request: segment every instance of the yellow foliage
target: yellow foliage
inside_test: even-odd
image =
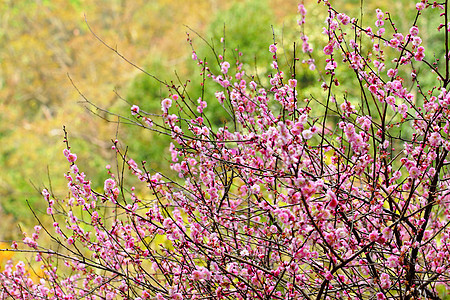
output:
[[[1,248],[0,255],[0,271],[4,270],[3,269],[3,267],[7,261],[12,259],[14,255],[14,252],[8,251],[2,251],[5,249],[10,249],[11,245],[8,244],[4,242],[0,242],[0,250]]]

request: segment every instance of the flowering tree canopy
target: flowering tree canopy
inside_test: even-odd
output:
[[[216,72],[193,51],[192,58],[198,65],[205,82],[216,83],[215,99],[192,99],[185,86],[167,84],[167,97],[161,101],[161,114],[149,114],[133,104],[130,114],[136,125],[171,136],[171,168],[178,178],[172,180],[166,173],[148,170],[145,162],[136,163],[115,140],[113,148],[122,162],[149,190],[145,199],[125,185],[121,175],[110,172],[103,191],[93,191],[89,180],[76,164],[77,156],[71,151],[67,137],[64,153],[71,167],[66,176],[70,193],[66,199],[55,199],[48,190],[43,190],[54,229],[37,226],[33,234],[24,238],[23,243],[13,243],[13,250],[33,252],[41,267],[39,272],[21,262],[8,264],[1,275],[1,299],[380,299],[441,299],[439,294],[450,291],[450,198],[448,170],[450,95],[447,91],[450,78],[448,39],[448,3],[419,2],[416,6],[416,16],[408,32],[399,32],[388,13],[377,9],[373,27],[363,28],[358,22],[324,1],[328,14],[323,31],[328,40],[322,50],[313,49],[303,29],[307,11],[302,4],[298,5],[304,62],[320,76],[323,93],[299,100],[302,83],[296,79],[296,65],[300,61],[295,55],[286,73],[279,59],[279,44],[268,45],[268,55],[273,56],[272,73],[266,82],[246,73],[239,59],[232,61],[217,53],[218,68]],[[429,10],[443,21],[440,27],[445,52],[441,62],[422,43],[418,22],[424,10]],[[218,101],[228,116],[228,123],[220,127],[213,125],[206,113],[212,101]],[[39,243],[39,235],[44,229],[59,247],[45,247]],[[436,79],[431,86],[421,83],[419,69]],[[341,69],[352,75],[351,83],[339,81]],[[325,54],[324,67],[314,60],[315,51]],[[338,92],[343,85],[354,89],[347,93]]]

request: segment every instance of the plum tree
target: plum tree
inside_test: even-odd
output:
[[[327,44],[319,51],[309,44],[307,33],[301,30],[299,49],[303,50],[302,58],[295,50],[292,61],[283,62],[277,37],[267,48],[272,59],[270,76],[260,80],[243,69],[240,53],[221,55],[213,49],[218,65],[216,72],[193,50],[192,57],[199,67],[204,83],[212,81],[216,85],[215,98],[191,98],[187,84],[163,83],[168,91],[161,101],[161,114],[147,113],[134,104],[128,116],[121,116],[122,120],[170,137],[171,168],[179,178],[170,178],[165,172],[148,169],[146,161],[136,163],[117,139],[112,146],[122,167],[115,172],[109,168],[103,191],[94,191],[83,172],[76,166],[77,156],[72,152],[66,133],[64,154],[71,166],[67,174],[69,197],[57,200],[48,190],[43,190],[54,229],[37,226],[33,235],[25,235],[21,247],[16,241],[8,251],[32,252],[41,269],[35,270],[23,263],[8,263],[1,275],[1,297],[19,299],[308,299],[437,299],[449,291],[450,201],[448,166],[450,95],[447,90],[450,79],[448,52],[448,2],[420,2],[415,5],[416,14],[406,33],[397,29],[391,14],[377,9],[373,27],[362,27],[358,21],[324,1],[328,14],[323,31]],[[432,56],[433,48],[422,43],[419,20],[429,10],[441,24],[437,29],[442,38],[444,57]],[[298,91],[303,83],[296,79],[296,68],[303,62],[319,75],[322,93],[300,100]],[[212,100],[219,103],[229,120],[222,126],[214,125],[205,112]],[[123,177],[126,170],[148,188],[148,195],[137,195],[134,187],[125,185]],[[42,230],[50,235],[57,246],[52,248],[38,244]],[[299,26],[303,28],[307,11],[301,3]],[[318,63],[319,52],[323,52],[324,63]],[[344,83],[340,72],[347,72]],[[429,73],[434,79],[430,86]]]

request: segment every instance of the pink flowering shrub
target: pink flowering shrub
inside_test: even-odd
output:
[[[21,246],[15,243],[11,251],[32,251],[42,270],[36,274],[22,262],[8,264],[0,275],[2,299],[378,299],[440,299],[439,292],[450,292],[450,196],[448,171],[450,95],[447,91],[450,80],[448,58],[444,65],[434,62],[420,39],[420,27],[417,22],[423,10],[433,10],[437,18],[447,19],[447,4],[433,4],[423,1],[417,4],[417,16],[407,33],[388,29],[388,25],[395,27],[389,14],[377,9],[373,28],[359,26],[357,20],[337,11],[325,1],[328,14],[323,32],[329,41],[318,52],[325,54],[325,68],[318,71],[324,93],[305,100],[297,98],[303,83],[296,81],[295,70],[288,74],[281,70],[277,43],[268,46],[268,55],[273,56],[273,72],[267,86],[246,74],[241,61],[228,61],[222,56],[218,57],[220,71],[216,74],[193,52],[192,56],[206,79],[216,83],[215,99],[191,99],[183,87],[168,85],[168,93],[161,103],[162,115],[152,116],[135,105],[130,109],[138,125],[171,136],[170,153],[172,170],[179,176],[175,179],[147,169],[145,162],[137,163],[115,141],[113,148],[132,174],[148,188],[149,195],[138,196],[133,187],[124,186],[122,177],[110,171],[102,191],[94,191],[84,173],[75,165],[77,156],[71,152],[68,141],[65,153],[71,168],[66,175],[69,192],[68,199],[55,199],[47,190],[43,191],[54,228],[37,228],[31,236],[26,235]],[[205,114],[211,101],[218,101],[230,115],[229,123],[219,128],[213,127]],[[308,10],[299,5],[302,47],[311,71],[316,70],[314,51],[303,29]],[[356,93],[344,94],[340,91],[339,70],[343,66],[354,74]],[[435,85],[429,88],[421,85],[417,68],[436,77]],[[50,249],[39,244],[39,236],[43,231],[52,236],[58,247]],[[443,34],[446,41],[450,30],[445,22]],[[369,43],[373,48],[368,51],[362,45]]]

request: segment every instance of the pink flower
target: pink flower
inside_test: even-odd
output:
[[[278,230],[276,226],[275,225],[271,225],[269,229],[270,232],[274,234],[278,232]]]
[[[273,61],[271,65],[273,69],[278,69],[278,65],[276,61]]]
[[[335,17],[339,20],[337,21],[340,21],[342,25],[348,25],[350,22],[350,17],[342,13],[340,13]]]
[[[384,25],[384,21],[382,20],[378,20],[375,22],[375,26],[378,27],[382,27]]]
[[[140,110],[138,106],[137,105],[133,105],[131,108],[131,114],[134,115],[138,114]]]
[[[42,227],[38,225],[37,225],[33,227],[35,228],[34,229],[37,234],[39,234],[41,229],[42,229]]]
[[[386,99],[386,103],[387,103],[392,106],[396,105],[395,104],[395,97],[391,96],[388,96]]]
[[[104,188],[105,192],[109,192],[113,189],[115,188],[116,184],[114,180],[110,178],[109,178],[105,180],[104,184]]]
[[[258,184],[254,184],[250,189],[253,194],[259,194],[260,190],[260,186]]]
[[[311,139],[313,135],[312,131],[310,130],[304,130],[302,133],[303,138],[307,140]]]
[[[398,70],[396,69],[389,69],[387,73],[388,76],[391,77],[395,77],[397,74]]]
[[[417,26],[413,26],[409,29],[411,30],[409,31],[411,36],[417,36],[419,34],[419,30]]]
[[[325,70],[334,70],[337,68],[337,64],[336,61],[332,60],[330,60],[327,64],[325,68]]]
[[[395,49],[396,48],[400,45],[400,42],[397,40],[399,39],[393,38],[389,41],[389,45],[393,48]]]
[[[380,9],[376,9],[376,16],[378,20],[382,20],[384,18],[384,14]]]
[[[429,138],[429,142],[431,146],[438,146],[441,142],[441,136],[439,132],[435,132],[431,134]]]
[[[197,281],[201,280],[202,278],[203,280],[202,273],[199,271],[201,270],[194,270],[192,273],[192,280]]]
[[[166,99],[162,100],[161,104],[162,108],[161,108],[164,113],[167,113],[169,108],[172,106],[172,100],[169,98],[164,98]]]
[[[200,97],[197,102],[200,104],[197,106],[197,110],[199,113],[203,113],[204,108],[208,107],[207,106],[207,102],[202,100]]]
[[[323,52],[327,55],[332,55],[333,53],[334,48],[334,44],[335,43],[331,42],[325,46],[323,50]]]
[[[391,228],[389,227],[385,227],[382,231],[382,235],[386,241],[390,240],[392,238],[393,234],[393,232]]]
[[[328,207],[332,209],[334,209],[338,204],[337,198],[334,192],[330,190],[328,190],[326,195],[325,197],[326,201],[330,201],[328,203]]]
[[[403,118],[406,118],[407,114],[408,107],[407,105],[403,103],[404,104],[400,104],[398,107],[398,111],[401,115],[402,113]]]
[[[215,96],[219,102],[219,103],[223,104],[223,103],[226,98],[224,92],[220,91],[218,92],[217,93],[216,91]]]
[[[171,299],[176,300],[182,300],[184,299],[181,293],[174,293],[171,297]]]
[[[393,35],[399,42],[402,42],[404,38],[403,34],[399,33],[397,33]]]
[[[33,239],[29,237],[25,237],[23,240],[23,243],[28,246],[32,248],[37,249],[37,245],[38,245]]]
[[[152,119],[145,117],[144,116],[143,120],[147,125],[149,127],[153,127],[153,123]]]
[[[409,170],[410,177],[413,179],[415,179],[419,177],[420,173],[418,168],[413,166],[413,168],[412,166]]]
[[[211,280],[211,275],[212,275],[210,271],[206,268],[204,267],[200,267],[199,270],[201,278],[201,279],[206,280]]]
[[[229,67],[230,69],[230,65],[229,63],[225,61],[226,62],[222,62],[221,65],[221,71],[223,74],[227,74],[228,72]]]
[[[377,300],[385,300],[386,298],[383,293],[379,292],[376,296],[377,296]]]
[[[91,220],[92,218],[92,223],[95,224],[99,221],[100,218],[98,213],[99,212],[95,211],[92,213]]]
[[[50,194],[47,189],[43,189],[42,194],[47,201],[50,199]]]
[[[418,46],[422,43],[422,39],[419,37],[414,37],[412,41],[412,43],[414,46]]]
[[[375,242],[378,238],[379,234],[377,230],[372,231],[369,235],[369,237],[368,237],[371,242]]]
[[[269,52],[274,53],[275,54],[277,50],[277,48],[275,44],[271,44],[269,47]]]
[[[77,159],[77,155],[69,152],[66,157],[69,162],[74,163]]]
[[[326,280],[330,281],[334,278],[333,274],[329,271],[328,270],[325,274],[325,276],[324,276]]]
[[[377,94],[378,89],[376,85],[371,85],[370,84],[369,89],[372,94]]]
[[[417,52],[414,56],[415,60],[417,61],[421,61],[423,60],[425,56],[423,52],[421,53],[422,52]]]
[[[289,78],[288,83],[291,88],[295,88],[297,85],[297,80],[295,79],[290,79]]]
[[[415,60],[418,61],[422,61],[425,56],[424,52],[424,48],[423,46],[419,46],[417,49],[417,51],[414,55]]]
[[[302,131],[303,127],[303,124],[300,122],[298,122],[294,124],[291,130],[291,133],[295,135],[299,135]]]
[[[394,268],[398,266],[399,264],[398,257],[394,256],[396,255],[393,255],[389,256],[387,260],[388,264],[388,265],[390,268]]]
[[[298,13],[303,16],[305,16],[307,12],[307,11],[304,5],[302,4],[298,4]]]
[[[391,285],[391,283],[389,275],[386,273],[382,273],[380,276],[380,286],[384,289],[389,289]]]
[[[419,11],[423,10],[425,8],[425,4],[422,2],[420,2],[416,4],[416,9]]]

